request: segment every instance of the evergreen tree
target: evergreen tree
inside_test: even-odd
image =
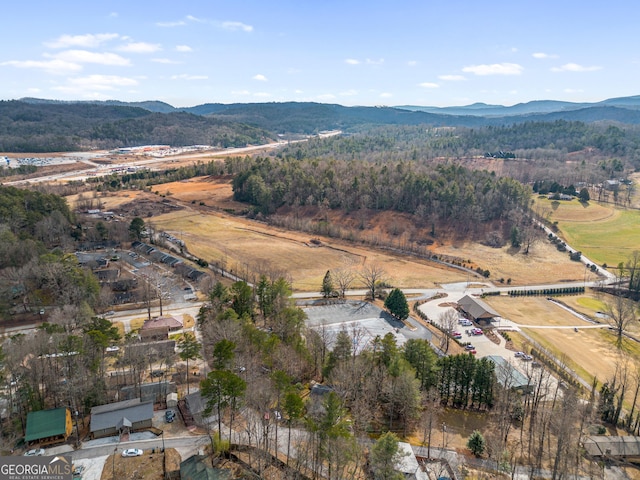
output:
[[[371,449],[369,457],[371,467],[375,480],[399,480],[404,478],[402,474],[396,470],[397,466],[405,455],[399,448],[399,441],[395,434],[391,432],[387,432],[379,437]]]
[[[392,315],[400,320],[405,320],[409,315],[409,307],[405,295],[400,289],[396,288],[391,291],[384,304],[385,308],[387,308]]]
[[[470,449],[471,453],[475,455],[476,457],[480,457],[484,452],[486,447],[486,442],[483,436],[479,431],[475,430],[470,436],[467,443],[467,447]]]
[[[321,292],[324,298],[328,298],[334,295],[335,289],[333,283],[332,277],[330,271],[328,270],[325,275],[322,284],[322,288]]]

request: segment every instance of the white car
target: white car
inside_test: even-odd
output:
[[[44,449],[40,448],[38,449],[32,449],[28,451],[23,454],[25,456],[43,456],[45,453]]]
[[[127,449],[122,452],[122,457],[130,457],[141,456],[143,455],[143,451],[144,450],[132,448],[134,449]]]
[[[105,348],[106,352],[115,352],[119,351],[119,347],[117,346],[110,346]]]
[[[520,351],[516,351],[518,352],[515,352],[514,356],[517,358],[523,358],[525,355],[525,353]]]

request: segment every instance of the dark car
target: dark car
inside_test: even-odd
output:
[[[170,423],[174,421],[176,415],[174,411],[172,410],[167,410],[165,413],[165,418],[166,422]]]

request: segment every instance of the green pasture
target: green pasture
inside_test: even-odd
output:
[[[601,205],[594,202],[583,204],[575,200],[567,202],[559,201],[550,201],[545,198],[537,197],[534,206],[551,222],[556,222],[562,236],[568,244],[580,251],[591,260],[599,265],[606,264],[610,267],[615,267],[621,262],[625,262],[634,250],[640,250],[640,211],[617,209],[608,205]]]
[[[589,222],[558,221],[558,226],[568,244],[581,251],[590,259],[599,265],[606,264],[610,267],[615,267],[621,262],[625,262],[634,250],[640,250],[640,212],[633,210],[624,210],[609,219]]]

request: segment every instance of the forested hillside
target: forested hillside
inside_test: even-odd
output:
[[[14,101],[2,101],[0,105],[0,152],[47,152],[104,149],[146,144],[169,144],[175,146],[195,144],[206,144],[225,147],[264,143],[273,139],[272,135],[264,130],[224,120],[211,119],[182,112],[167,113],[153,113],[141,108],[124,106],[99,105],[87,103],[58,103],[36,104]]]
[[[67,253],[73,250],[73,240],[83,230],[76,227],[73,216],[65,200],[59,196],[11,187],[0,187],[0,313],[5,314],[14,305],[20,304],[25,311],[32,305],[91,305],[97,301],[99,286],[92,274],[81,269],[75,256]]]
[[[252,204],[265,214],[273,213],[281,206],[303,206],[316,205],[322,208],[352,211],[360,209],[391,210],[414,214],[420,223],[444,223],[463,232],[471,232],[479,225],[499,220],[510,223],[510,219],[518,217],[515,213],[527,208],[531,189],[507,177],[499,178],[486,171],[471,170],[452,164],[440,165],[434,168],[414,163],[396,162],[374,163],[359,161],[308,159],[299,160],[258,158],[246,169],[237,174],[233,181],[234,199]]]

